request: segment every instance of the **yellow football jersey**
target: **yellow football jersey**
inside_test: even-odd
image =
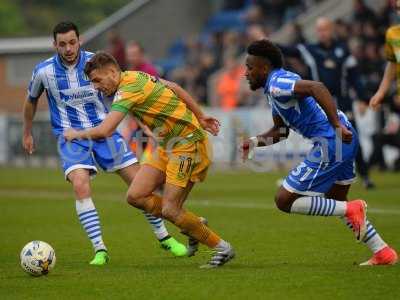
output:
[[[193,113],[177,95],[160,81],[147,73],[135,71],[127,71],[121,73],[121,80],[116,95],[115,95],[111,109],[125,113],[129,112],[135,117],[148,126],[159,139],[160,146],[167,147],[169,140],[173,143],[171,146],[177,142],[186,141],[194,142],[204,139],[206,135],[199,122]]]
[[[385,52],[386,58],[388,61],[396,63],[397,86],[397,92],[400,96],[400,25],[390,26],[389,28],[386,32],[385,47]]]

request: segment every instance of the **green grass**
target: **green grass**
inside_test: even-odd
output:
[[[89,243],[76,217],[72,192],[59,170],[19,169],[0,168],[0,299],[231,299],[381,299],[398,299],[400,292],[399,282],[400,266],[363,268],[355,264],[369,258],[370,254],[367,248],[354,242],[353,236],[337,218],[308,217],[283,214],[273,207],[273,199],[276,188],[276,180],[284,174],[270,173],[211,173],[206,183],[196,186],[187,205],[195,212],[208,218],[212,227],[235,246],[237,258],[222,268],[215,270],[202,270],[197,267],[206,262],[209,257],[206,248],[193,258],[173,258],[161,250],[143,216],[124,202],[125,187],[117,176],[101,174],[93,182],[93,196],[102,221],[104,238],[110,251],[111,263],[102,269],[87,265],[93,254]],[[358,183],[352,188],[351,197],[364,198],[368,201],[370,210],[369,218],[388,242],[400,250],[400,193],[399,174],[377,174],[373,174],[379,189],[367,193]],[[55,269],[46,277],[33,278],[23,272],[19,265],[19,252],[26,243],[35,239],[43,240],[55,247],[57,258]],[[168,225],[171,232],[182,241],[186,240],[172,226]]]

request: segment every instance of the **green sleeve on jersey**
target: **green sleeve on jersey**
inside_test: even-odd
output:
[[[120,104],[121,103],[114,103],[113,105],[112,103],[111,110],[114,111],[118,111],[122,113],[127,114],[129,112],[129,108],[125,106]]]

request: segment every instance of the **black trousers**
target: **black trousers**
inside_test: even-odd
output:
[[[383,155],[383,149],[382,149],[384,145],[388,145],[393,146],[399,149],[400,149],[400,132],[396,132],[398,133],[391,134],[379,133],[374,135],[373,138],[373,151],[370,158],[369,163],[370,166],[375,165],[377,165],[382,168],[386,168],[386,166]],[[396,163],[395,168],[397,169],[399,166],[400,161],[398,160]]]
[[[362,153],[362,148],[361,143],[360,143],[356,158],[356,170],[363,179],[368,178],[369,176],[369,165],[364,159]],[[356,131],[357,133],[358,131],[358,129],[356,123],[354,119],[349,119],[349,120]]]

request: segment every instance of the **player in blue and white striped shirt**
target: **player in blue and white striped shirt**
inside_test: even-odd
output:
[[[45,92],[48,100],[52,130],[57,139],[58,149],[65,176],[72,184],[76,199],[76,211],[79,219],[93,245],[96,255],[90,264],[99,265],[107,264],[108,258],[107,249],[103,241],[99,217],[91,198],[90,177],[97,173],[97,165],[107,172],[115,172],[129,185],[138,170],[137,158],[129,149],[121,135],[117,132],[107,139],[93,141],[85,140],[75,140],[68,143],[63,136],[63,131],[69,128],[84,129],[94,127],[100,124],[107,114],[107,109],[103,101],[103,95],[97,91],[84,74],[84,68],[85,64],[93,54],[80,48],[79,33],[76,25],[70,22],[61,22],[55,26],[53,33],[55,49],[57,53],[52,57],[40,63],[35,67],[29,87],[27,100],[24,105],[24,122],[23,147],[31,155],[35,149],[31,130],[39,97]],[[146,214],[145,215],[157,237],[163,247],[170,250],[175,256],[184,256],[187,252],[186,247],[178,242],[169,235],[162,219]]]
[[[260,40],[252,43],[248,48],[248,56],[246,60],[246,76],[252,90],[263,88],[267,99],[272,108],[273,127],[265,133],[246,140],[242,145],[244,158],[248,157],[254,147],[263,146],[268,146],[286,139],[291,129],[313,142],[313,147],[306,159],[291,171],[276,194],[275,199],[277,207],[284,212],[312,216],[340,216],[345,220],[347,225],[356,235],[357,240],[363,242],[373,253],[372,258],[360,265],[382,265],[395,264],[398,259],[396,251],[387,245],[370,222],[366,218],[366,203],[362,200],[347,201],[348,193],[351,183],[355,180],[354,163],[358,148],[358,138],[356,132],[344,114],[338,110],[328,90],[321,82],[302,80],[299,75],[283,69],[283,57],[278,47],[268,40]]]

